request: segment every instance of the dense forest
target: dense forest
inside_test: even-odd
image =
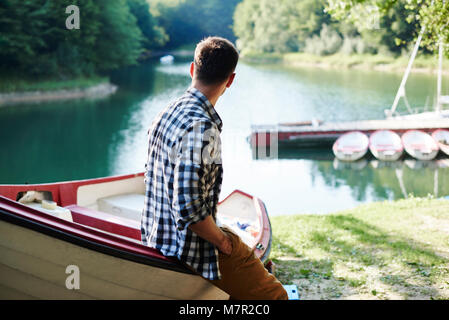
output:
[[[172,49],[184,45],[191,45],[207,35],[219,35],[235,40],[232,29],[234,9],[239,0],[73,0],[69,2],[57,0],[1,0],[0,7],[0,74],[7,75],[11,73],[34,77],[55,77],[63,79],[73,77],[93,75],[123,66],[137,63],[139,58],[147,51]],[[66,8],[70,3],[79,7],[80,26],[78,30],[67,30],[66,25]]]
[[[439,39],[449,40],[448,16],[449,2],[445,4],[440,0],[435,0],[435,5],[429,6],[426,1],[414,0],[345,0],[341,1],[327,0],[101,0],[73,0],[68,2],[80,8],[80,29],[68,30],[65,26],[67,1],[55,0],[1,0],[0,5],[0,76],[13,73],[20,76],[67,78],[94,75],[124,66],[137,63],[147,52],[164,51],[186,46],[190,48],[205,36],[218,35],[234,40],[241,52],[306,52],[317,55],[365,53],[398,55],[408,51],[422,26],[427,26],[426,47],[429,52],[434,50]]]
[[[305,52],[318,55],[327,55],[339,52],[344,54],[361,53],[398,55],[409,51],[419,32],[422,25],[426,25],[425,42],[427,51],[434,51],[437,40],[434,35],[440,34],[448,43],[449,1],[444,8],[442,0],[436,1],[433,6],[427,5],[425,1],[411,0],[399,0],[395,1],[385,0],[376,1],[364,0],[356,1],[348,0],[344,1],[324,0],[284,0],[280,1],[262,0],[244,0],[236,7],[234,30],[238,40],[238,46],[242,51],[251,52]]]

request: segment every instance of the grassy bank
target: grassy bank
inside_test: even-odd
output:
[[[0,93],[7,93],[26,92],[41,91],[45,92],[72,89],[83,89],[103,83],[109,83],[109,79],[106,77],[80,77],[78,78],[65,80],[49,78],[41,79],[27,79],[2,75],[0,78]]]
[[[252,63],[266,63],[281,64],[293,66],[350,69],[350,68],[398,72],[403,72],[406,68],[409,60],[409,56],[392,57],[394,56],[363,54],[357,54],[349,55],[337,54],[326,56],[321,56],[304,53],[288,53],[284,54],[270,53],[247,53],[242,56],[242,60]],[[429,72],[435,72],[438,67],[437,57],[434,56],[418,55],[414,62],[413,67],[414,71]],[[444,70],[445,74],[449,74],[449,60],[445,58],[444,65]]]
[[[298,286],[302,299],[449,299],[449,201],[431,199],[414,198],[406,200],[377,203],[361,206],[355,209],[327,215],[301,215],[272,217],[273,242],[271,257],[277,266],[276,275],[284,284],[293,283]]]

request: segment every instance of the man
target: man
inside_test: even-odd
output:
[[[216,214],[223,173],[221,162],[220,134],[222,127],[222,121],[214,108],[220,96],[232,85],[239,56],[237,50],[228,40],[217,37],[209,37],[200,42],[196,47],[194,61],[190,66],[191,86],[184,95],[164,109],[155,119],[149,131],[149,145],[145,179],[146,193],[141,230],[143,243],[159,250],[166,256],[176,257],[188,267],[226,292],[234,299],[288,299],[287,293],[278,280],[265,269],[261,261],[255,257],[254,252],[240,240],[238,236],[228,229],[219,228],[216,224]]]

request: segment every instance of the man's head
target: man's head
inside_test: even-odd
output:
[[[224,38],[216,37],[208,37],[197,44],[194,57],[194,61],[191,66],[191,75],[194,81],[200,82],[204,86],[224,86],[224,89],[232,84],[235,74],[234,72],[238,61],[239,56],[238,52],[232,43]]]

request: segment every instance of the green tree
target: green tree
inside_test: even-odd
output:
[[[416,37],[423,27],[425,31],[423,37],[423,44],[429,51],[435,51],[438,46],[440,40],[447,44],[449,43],[449,1],[441,0],[424,1],[422,0],[402,0],[398,1],[388,0],[328,0],[328,5],[327,10],[335,17],[341,20],[352,21],[360,30],[367,29],[365,22],[366,13],[368,9],[375,9],[380,18],[388,17],[394,9],[398,10],[398,6],[402,7],[402,12],[406,15],[403,20],[414,27],[411,34]],[[402,36],[410,34],[410,28],[393,16],[394,20],[391,25],[393,29],[397,28]],[[404,44],[400,36],[395,39],[396,44]],[[445,45],[445,51],[449,56],[449,46]]]
[[[283,52],[292,51],[298,48],[298,42],[296,36],[289,27],[290,17],[289,7],[286,1],[278,3],[268,0],[245,0],[237,6],[234,16],[234,32],[239,39],[238,44],[239,48],[244,51],[273,52]]]
[[[7,65],[17,66],[22,61],[26,61],[32,59],[36,53],[46,48],[46,44],[42,36],[48,27],[46,20],[45,22],[46,11],[42,8],[44,1],[25,0],[20,2],[16,0],[5,0],[0,3],[0,62],[3,67]]]
[[[105,70],[114,69],[124,65],[135,64],[142,51],[141,43],[143,40],[142,32],[137,25],[137,20],[128,7],[126,0],[118,0],[114,1],[104,0],[96,0],[95,2],[99,7],[100,13],[98,20],[101,25],[101,32],[97,37],[94,50],[93,61],[99,70]]]
[[[175,48],[184,45],[194,44],[206,36],[213,35],[225,37],[232,41],[236,39],[232,29],[234,12],[236,5],[242,0],[148,0],[152,11],[157,19],[159,24],[169,36],[168,48]]]
[[[276,2],[265,0],[245,0],[237,6],[234,16],[234,32],[238,38],[239,47],[244,51],[281,52],[303,50],[305,46],[306,39],[320,34],[322,25],[330,25],[335,24],[330,15],[325,12],[325,0],[281,0]],[[332,29],[336,29],[335,25]]]
[[[289,1],[288,3],[290,7],[288,11],[289,13],[289,29],[297,36],[299,48],[302,48],[305,44],[306,39],[320,34],[323,25],[329,26],[335,24],[335,22],[330,15],[325,12],[325,8],[326,0],[303,0],[301,1]]]
[[[151,14],[149,2],[145,0],[127,0],[128,5],[132,14],[134,15],[137,20],[137,25],[141,31],[144,37],[143,45],[147,49],[151,49],[160,47],[164,45],[168,40],[168,36],[165,32],[162,27],[158,26],[155,17]]]
[[[152,42],[157,43],[158,37],[149,13],[148,5],[139,0],[74,0],[70,3],[76,5],[80,8],[81,29],[77,30],[68,30],[65,26],[65,21],[68,16],[65,12],[68,3],[56,0],[5,0],[0,2],[0,67],[3,73],[10,71],[32,76],[57,76],[65,78],[81,75],[90,75],[122,66],[136,63],[142,51],[144,45],[150,48]],[[139,6],[145,10],[140,13]]]

